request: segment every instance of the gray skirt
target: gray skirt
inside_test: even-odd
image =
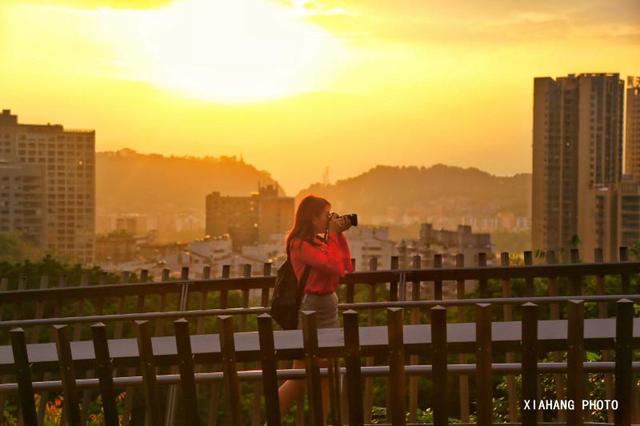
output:
[[[339,328],[338,307],[338,299],[337,294],[335,292],[321,295],[305,293],[301,302],[300,311],[316,311],[316,323],[318,328]],[[302,316],[299,312],[298,325],[298,329],[302,329]]]

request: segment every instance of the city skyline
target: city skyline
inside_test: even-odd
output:
[[[639,74],[640,6],[633,2],[566,2],[552,7],[529,2],[490,1],[481,5],[468,2],[454,6],[437,1],[424,6],[404,4],[392,8],[382,2],[369,2],[364,7],[353,2],[315,1],[280,2],[261,0],[242,1],[243,11],[215,1],[205,4],[197,0],[179,2],[153,1],[10,0],[0,5],[0,55],[5,65],[0,73],[3,108],[11,108],[27,123],[56,122],[71,127],[96,129],[96,151],[132,148],[139,152],[203,156],[237,155],[259,168],[268,170],[290,195],[311,183],[320,181],[327,165],[331,182],[359,174],[378,164],[428,166],[439,163],[478,168],[500,176],[531,171],[531,114],[533,103],[533,78],[587,72],[618,72],[622,78]],[[195,16],[214,22],[244,23],[250,30],[224,33],[196,23],[189,31],[179,31]],[[159,20],[173,31],[159,31],[153,20]],[[219,74],[209,72],[219,64],[225,64]],[[158,43],[164,47],[160,50],[149,47]],[[276,52],[266,59],[263,51]],[[274,22],[283,24],[271,32]],[[265,38],[270,44],[256,43]]]

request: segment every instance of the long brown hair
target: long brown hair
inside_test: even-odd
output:
[[[313,219],[317,217],[322,213],[325,206],[330,205],[329,201],[321,197],[310,195],[306,195],[299,204],[296,212],[293,225],[286,237],[286,250],[288,255],[291,242],[292,239],[297,238],[310,243],[316,246],[315,237],[316,233],[313,224]]]

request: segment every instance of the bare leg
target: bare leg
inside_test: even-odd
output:
[[[324,424],[326,425],[328,421],[328,416],[330,405],[330,394],[329,381],[328,377],[321,378],[321,389],[323,408],[323,414]],[[326,359],[320,359],[319,362],[319,368],[328,368],[330,362]]]
[[[295,380],[291,379],[285,381],[279,388],[280,413],[283,418],[288,413],[299,397],[301,395],[305,393],[306,384],[304,380]],[[323,407],[323,416],[324,422],[326,425],[330,406],[330,395],[329,382],[328,378],[321,378],[321,388]],[[294,360],[292,369],[305,369],[305,362],[302,360]],[[327,368],[329,364],[328,360],[322,359],[318,361],[320,368]]]
[[[285,381],[279,388],[280,413],[283,418],[289,411],[292,406],[305,391],[305,380],[302,379],[298,380],[294,380],[290,379]],[[302,360],[294,360],[292,369],[305,369],[305,362]]]

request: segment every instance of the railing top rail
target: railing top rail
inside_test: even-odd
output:
[[[452,267],[355,272],[345,275],[341,280],[341,284],[374,284],[395,281],[403,278],[407,281],[449,281],[479,279],[506,279],[587,276],[591,276],[640,273],[640,262],[623,261],[604,263],[584,263],[540,265],[492,266],[464,267]],[[0,292],[0,303],[13,303],[36,299],[91,298],[149,294],[181,293],[183,283],[188,283],[191,291],[248,290],[274,287],[275,276],[254,276],[252,277],[156,281],[139,283],[113,284],[35,289],[12,290]]]
[[[636,294],[628,295],[590,295],[568,296],[549,296],[457,299],[405,301],[377,302],[342,303],[337,306],[340,311],[349,310],[382,309],[390,307],[415,308],[427,308],[437,306],[469,306],[486,303],[498,305],[508,305],[523,304],[528,302],[540,304],[567,302],[573,300],[580,300],[587,303],[614,302],[624,298],[640,303],[640,295]],[[168,311],[78,316],[0,321],[0,328],[28,327],[48,325],[143,320],[189,318],[220,315],[258,315],[271,312],[269,307],[250,307],[248,308],[198,309],[179,311]]]
[[[591,350],[612,348],[616,334],[616,318],[584,319],[584,348]],[[540,320],[538,324],[538,344],[540,350],[565,350],[568,346],[568,320]],[[491,323],[492,346],[495,352],[517,351],[521,347],[522,325],[520,321],[504,321]],[[476,323],[448,323],[447,328],[447,345],[449,353],[472,353],[476,347]],[[194,362],[204,364],[221,362],[222,357],[219,334],[191,335],[191,344]],[[363,356],[388,354],[388,326],[359,327],[360,352]],[[274,345],[278,359],[298,359],[304,356],[303,330],[274,331]],[[427,324],[403,325],[403,341],[405,354],[424,354],[432,343],[431,325]],[[140,360],[136,338],[109,339],[109,351],[115,368],[139,365]],[[235,354],[237,362],[248,362],[259,361],[262,357],[258,332],[235,332]],[[33,368],[50,369],[59,369],[59,360],[55,343],[37,343],[27,345],[28,358]],[[344,330],[340,328],[318,330],[319,357],[344,356]],[[175,336],[152,337],[153,353],[157,365],[174,365],[178,362]],[[91,341],[75,341],[70,343],[75,366],[90,368],[95,362],[95,354]],[[10,372],[15,365],[11,345],[0,346],[0,373]],[[635,345],[640,344],[640,318],[633,318],[632,338]]]

